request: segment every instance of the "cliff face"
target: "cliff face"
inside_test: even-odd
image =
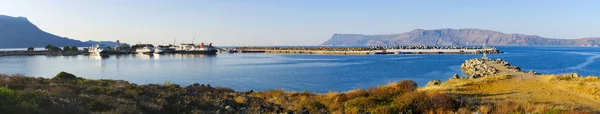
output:
[[[15,17],[0,15],[0,48],[19,48],[34,47],[34,46],[38,47],[42,47],[49,44],[61,47],[64,46],[89,46],[90,44],[77,40],[67,38],[58,36],[45,32],[41,30],[24,17]]]
[[[507,34],[495,31],[476,29],[440,29],[432,30],[414,29],[416,30],[400,34],[380,35],[343,34],[334,34],[331,39],[320,45],[329,46],[363,46],[386,45],[452,45],[471,46],[487,44],[487,45],[508,46],[560,46],[600,46],[600,38],[565,39],[546,38],[535,35],[511,34]]]

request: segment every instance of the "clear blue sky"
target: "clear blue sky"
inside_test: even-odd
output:
[[[80,40],[119,40],[129,43],[152,43],[156,44],[171,43],[176,37],[178,44],[183,41],[190,42],[195,35],[195,42],[213,42],[217,45],[317,45],[330,38],[333,33],[382,34],[402,33],[415,29],[464,28],[476,28],[493,30],[508,33],[517,33],[538,35],[546,37],[559,38],[575,38],[600,36],[600,1],[596,0],[446,0],[418,0],[404,1],[396,0],[388,1],[366,0],[359,1],[349,0],[181,0],[174,1],[156,0],[0,0],[0,14],[12,16],[23,16],[27,18],[43,30],[57,35]]]

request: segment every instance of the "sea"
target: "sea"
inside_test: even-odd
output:
[[[246,91],[250,90],[259,91],[274,89],[283,89],[287,91],[307,91],[319,93],[325,93],[330,91],[341,92],[359,88],[375,87],[402,80],[413,80],[423,87],[429,80],[447,80],[455,74],[466,76],[459,67],[466,59],[481,58],[483,54],[411,54],[389,55],[326,55],[304,54],[277,54],[255,53],[220,53],[216,55],[196,55],[174,54],[150,55],[137,54],[127,55],[112,55],[108,57],[89,56],[85,55],[67,56],[0,56],[0,73],[7,74],[21,74],[26,76],[51,78],[62,71],[71,73],[77,76],[90,79],[104,79],[123,80],[138,84],[159,84],[170,83],[185,86],[196,83],[229,88],[240,91]],[[495,59],[500,58],[506,60],[513,65],[519,66],[525,71],[534,71],[540,73],[560,74],[565,73],[577,73],[584,76],[591,75],[600,76],[600,62],[596,62],[600,57],[600,47],[558,47],[536,46],[502,46],[497,48],[505,52],[500,54],[488,54],[488,58]]]

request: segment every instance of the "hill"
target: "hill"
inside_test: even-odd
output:
[[[0,48],[15,48],[38,47],[42,47],[49,44],[61,47],[64,46],[90,46],[90,44],[81,41],[58,36],[53,34],[48,33],[40,29],[35,25],[30,22],[27,18],[23,17],[13,17],[4,15],[0,15]]]
[[[387,45],[438,45],[447,46],[451,45],[472,46],[479,46],[485,44],[499,46],[600,46],[600,38],[563,39],[553,38],[547,38],[535,35],[513,34],[507,34],[495,31],[478,29],[442,29],[430,30],[416,29],[412,31],[400,34],[378,35],[347,34],[335,34],[327,41],[322,44],[324,46],[364,46]]]

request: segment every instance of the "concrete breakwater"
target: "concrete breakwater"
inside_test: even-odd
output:
[[[503,52],[495,48],[473,48],[451,47],[412,47],[408,48],[404,47],[399,48],[395,47],[387,48],[389,47],[379,47],[357,48],[348,48],[326,47],[238,47],[224,50],[229,50],[230,53],[279,53],[302,54],[340,54],[345,55],[350,54],[357,55],[380,54],[481,54],[485,53],[492,54],[502,53]]]
[[[366,55],[375,53],[372,51],[326,51],[308,50],[265,50],[266,53],[287,53],[304,54],[338,54],[347,55],[345,54],[354,55]]]
[[[75,55],[82,54],[79,52],[57,52],[43,51],[26,51],[16,50],[14,51],[0,51],[0,56],[15,56],[32,55]]]

